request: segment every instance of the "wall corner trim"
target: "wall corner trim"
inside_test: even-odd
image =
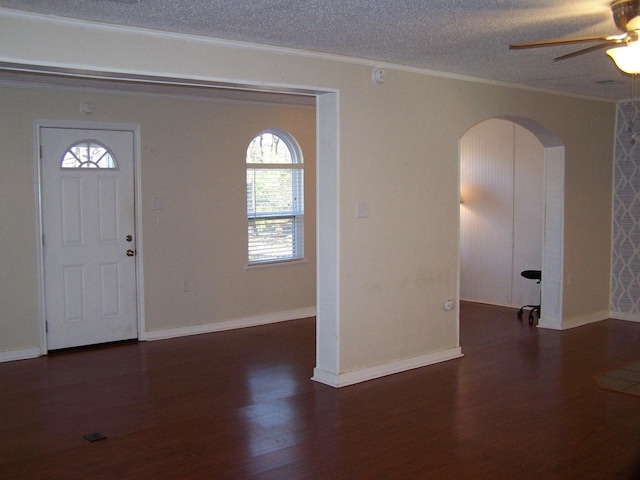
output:
[[[462,357],[463,355],[460,347],[453,348],[424,355],[410,358],[346,373],[336,374],[317,368],[314,369],[314,374],[312,380],[337,388],[343,387],[410,370]]]

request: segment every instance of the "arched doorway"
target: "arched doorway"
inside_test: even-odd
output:
[[[561,329],[562,295],[563,201],[564,175],[564,148],[558,138],[545,128],[533,121],[516,117],[501,117],[486,120],[470,128],[460,140],[461,182],[461,200],[460,251],[461,274],[460,298],[487,303],[517,306],[527,303],[537,303],[538,285],[519,276],[524,269],[539,269],[543,271],[542,299],[543,309],[539,327]]]

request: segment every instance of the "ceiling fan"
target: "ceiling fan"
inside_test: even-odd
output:
[[[592,36],[552,39],[510,44],[509,49],[524,49],[582,43],[595,43],[597,44],[554,58],[554,61],[560,61],[609,47],[614,47],[607,51],[621,70],[634,75],[640,73],[640,0],[615,0],[610,5],[616,26],[623,33],[609,36]]]

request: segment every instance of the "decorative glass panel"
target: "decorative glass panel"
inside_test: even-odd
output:
[[[117,164],[115,158],[110,150],[105,146],[97,142],[89,140],[83,140],[69,148],[62,157],[61,168],[66,169],[81,169],[86,168],[109,169],[117,169]]]

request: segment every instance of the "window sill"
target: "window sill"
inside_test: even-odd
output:
[[[260,263],[253,264],[245,266],[244,269],[245,271],[262,269],[266,268],[292,266],[297,265],[308,264],[309,262],[308,260],[303,258],[303,259],[283,261],[279,261]]]

